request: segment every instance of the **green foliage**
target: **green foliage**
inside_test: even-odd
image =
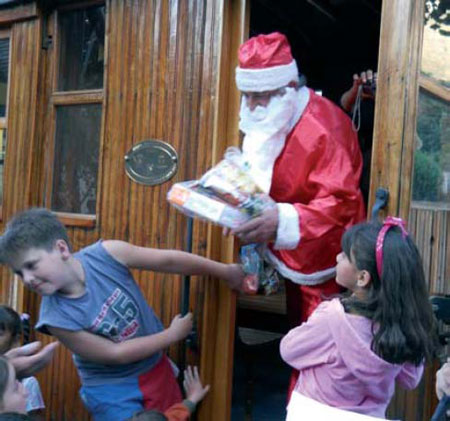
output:
[[[415,158],[413,180],[413,200],[420,201],[439,201],[440,190],[442,183],[442,174],[440,166],[436,161],[435,156],[419,150],[415,152]]]
[[[431,23],[431,28],[440,32],[444,36],[450,36],[450,32],[446,29],[450,24],[450,0],[425,0],[425,17],[424,21],[426,25]]]

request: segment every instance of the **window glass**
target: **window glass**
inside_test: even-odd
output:
[[[64,91],[98,89],[103,88],[104,54],[105,22],[105,6],[98,6],[85,9],[67,12],[61,12],[59,19],[59,45],[60,53],[58,79],[58,91]]]
[[[96,204],[99,146],[102,109],[102,104],[85,104],[79,105],[58,106],[56,110],[56,128],[52,199],[52,210],[63,212],[86,214],[95,214]]]
[[[4,39],[0,39],[0,117],[6,117],[7,94],[9,63],[9,37]]]
[[[450,104],[447,102],[421,89],[419,93],[419,99],[414,170],[413,187],[413,200],[418,201],[429,201],[433,202],[440,201],[450,202]]]

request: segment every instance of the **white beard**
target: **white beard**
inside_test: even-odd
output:
[[[274,163],[284,148],[286,137],[299,119],[309,99],[309,91],[305,86],[299,90],[287,87],[285,95],[272,97],[267,107],[258,106],[251,112],[244,97],[241,103],[239,128],[245,134],[242,147],[244,158],[248,162],[250,175],[264,192],[268,193],[270,189]]]

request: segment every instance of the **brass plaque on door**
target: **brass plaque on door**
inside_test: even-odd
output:
[[[125,156],[125,170],[128,176],[135,182],[147,185],[158,185],[167,181],[173,177],[177,171],[178,167],[178,156],[174,148],[166,142],[158,140],[145,140],[132,147]]]

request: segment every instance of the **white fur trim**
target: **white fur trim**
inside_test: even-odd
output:
[[[272,264],[282,276],[289,279],[293,282],[302,285],[314,285],[321,284],[335,277],[336,271],[336,266],[320,271],[315,272],[311,274],[305,274],[296,271],[288,267],[280,260],[267,248],[263,251],[263,256],[265,260]]]
[[[274,67],[258,69],[243,69],[239,67],[236,68],[236,83],[239,90],[246,92],[259,92],[275,90],[289,84],[290,81],[299,81],[298,70],[295,59],[292,62],[286,65],[274,66]]]
[[[294,126],[296,125],[303,113],[310,100],[310,91],[305,85],[298,90],[298,98],[299,100],[296,112],[294,115],[291,126],[289,131],[291,131]]]
[[[273,247],[277,250],[284,249],[291,250],[296,248],[300,240],[299,215],[294,205],[287,203],[277,203],[278,211],[278,217],[279,221],[277,231],[276,241]]]

